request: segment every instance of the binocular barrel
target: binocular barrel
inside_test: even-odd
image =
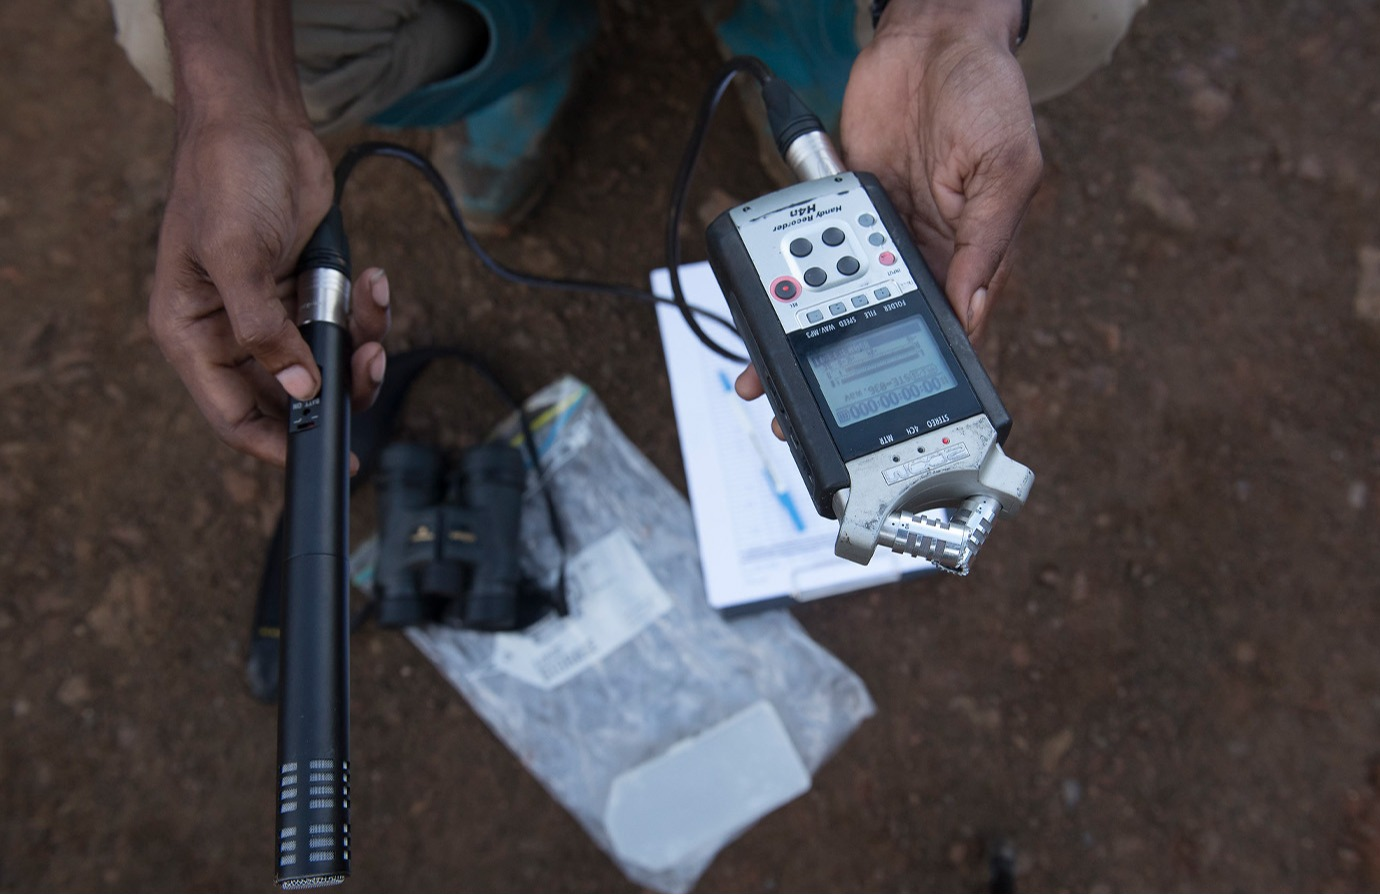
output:
[[[517,598],[520,572],[519,561],[521,497],[526,477],[526,470],[520,452],[506,444],[489,443],[475,447],[466,454],[463,465],[465,485],[469,506],[485,508],[486,530],[478,534],[486,561],[476,567],[464,605],[463,625],[471,629],[496,631],[513,629],[517,623]]]
[[[377,617],[381,626],[394,627],[441,622],[477,630],[512,630],[518,627],[521,574],[519,562],[521,505],[527,472],[520,452],[507,444],[484,443],[466,450],[456,467],[448,468],[441,450],[420,444],[398,443],[383,449],[377,473],[380,547],[375,583]]]
[[[418,538],[415,524],[419,513],[435,506],[441,498],[441,484],[444,473],[443,457],[439,450],[421,444],[399,443],[387,446],[381,453],[376,479],[381,550],[376,569],[376,590],[381,596],[376,605],[378,623],[385,627],[402,627],[427,623],[436,619],[433,596],[418,589],[407,546]],[[435,521],[428,527],[433,537],[438,536],[439,524]]]

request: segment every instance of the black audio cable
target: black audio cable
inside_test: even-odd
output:
[[[606,294],[651,303],[676,304],[672,301],[636,287],[588,280],[553,278],[544,277],[512,269],[495,259],[482,245],[469,229],[452,191],[442,175],[425,156],[408,147],[384,141],[367,141],[350,147],[337,165],[335,175],[336,186],[335,201],[339,204],[350,176],[359,162],[368,157],[384,157],[402,161],[421,173],[445,205],[448,214],[466,244],[487,270],[506,281],[530,287],[585,293]],[[703,308],[691,307],[691,313],[700,315],[734,332],[735,328],[731,320]]]
[[[696,317],[708,319],[736,334],[734,323],[722,316],[687,303],[679,274],[681,251],[679,231],[690,182],[712,119],[725,93],[738,74],[749,74],[761,87],[766,105],[768,121],[783,157],[788,146],[801,136],[824,128],[783,80],[774,77],[766,65],[754,57],[735,57],[727,62],[704,97],[673,185],[667,219],[665,254],[672,294],[669,300],[637,287],[586,280],[543,277],[512,269],[491,256],[468,228],[450,186],[427,158],[411,148],[385,141],[370,141],[350,146],[335,169],[335,205],[340,205],[349,178],[360,161],[373,156],[401,160],[421,173],[442,201],[466,245],[489,271],[507,281],[535,288],[612,295],[650,303],[672,304],[679,309],[693,333],[708,349],[729,360],[746,363],[746,358],[716,341],[702,327]]]

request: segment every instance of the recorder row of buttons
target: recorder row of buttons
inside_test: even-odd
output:
[[[873,302],[891,298],[894,292],[888,287],[877,287],[868,294],[858,294],[846,300],[835,301],[823,307],[818,307],[800,312],[798,316],[802,325],[810,325],[822,322],[827,318],[838,317],[864,307]]]

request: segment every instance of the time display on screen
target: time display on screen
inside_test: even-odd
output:
[[[917,402],[954,387],[956,382],[929,329],[920,318],[912,316],[848,338],[809,353],[807,358],[838,426],[845,427],[900,407]]]

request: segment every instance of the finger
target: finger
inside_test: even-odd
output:
[[[765,394],[765,389],[757,372],[754,365],[749,364],[735,380],[735,391],[744,400],[754,400]],[[771,423],[772,431],[778,439],[784,441],[785,437],[778,420],[774,416]]]
[[[251,375],[257,364],[248,360],[236,344],[225,314],[220,308],[194,316],[184,310],[198,306],[197,285],[184,289],[168,285],[169,278],[161,262],[149,307],[148,324],[155,341],[188,390],[202,415],[207,419],[218,437],[234,449],[282,465],[285,454],[285,436],[280,425],[269,422],[259,385]],[[265,370],[258,369],[259,376],[274,388],[281,403],[282,390]]]
[[[197,357],[193,362],[193,369],[183,378],[200,410],[210,423],[217,437],[233,449],[280,467],[286,464],[286,428],[282,418],[286,401],[276,381],[251,358],[239,364],[225,364]]]
[[[362,412],[368,409],[376,399],[385,375],[387,357],[383,346],[376,342],[368,342],[354,351],[351,361],[351,396],[353,409],[357,412]]]
[[[1032,134],[1031,140],[1002,153],[989,165],[982,166],[968,182],[965,202],[955,224],[955,250],[946,275],[945,292],[969,334],[978,330],[984,321],[1000,284],[996,279],[997,272],[1008,255],[1021,221],[1038,185],[1042,163]]]
[[[360,274],[353,284],[350,319],[350,331],[353,345],[360,346],[372,342],[381,342],[387,334],[390,324],[390,283],[383,268],[368,268]]]
[[[973,323],[968,332],[970,340],[975,343],[982,341],[987,330],[994,297],[1002,294],[1013,267],[1013,261],[1019,253],[1019,247],[1014,247],[1006,253],[993,276],[988,287],[978,289],[970,306]]]
[[[205,265],[208,276],[219,290],[237,344],[256,359],[275,376],[289,394],[300,400],[308,400],[316,394],[320,386],[320,374],[310,350],[276,293],[277,283],[272,271],[272,261],[264,259],[264,252],[247,239],[237,237],[218,241],[216,250],[207,254]]]
[[[749,364],[736,379],[734,385],[735,391],[742,399],[752,401],[766,393],[760,378],[753,365]]]

